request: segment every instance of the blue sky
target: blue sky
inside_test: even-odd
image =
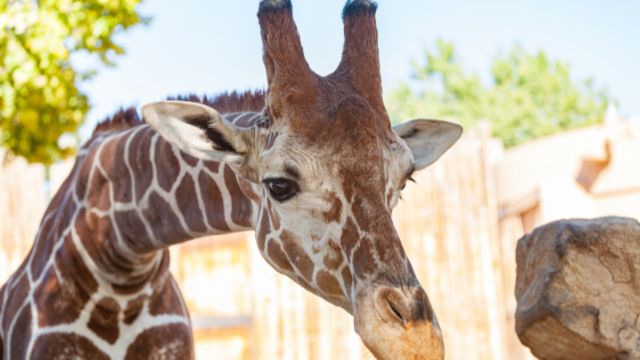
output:
[[[599,1],[591,0],[549,0],[527,1],[501,0],[458,0],[442,1],[420,0],[379,0],[378,25],[380,36],[380,51],[384,90],[388,92],[410,76],[412,60],[420,60],[425,47],[433,48],[437,38],[453,41],[466,68],[486,76],[493,57],[517,44],[530,51],[545,50],[551,58],[570,62],[575,78],[592,77],[618,101],[621,115],[640,117],[640,0]],[[81,86],[90,96],[93,107],[84,130],[85,135],[100,120],[122,106],[139,105],[164,98],[168,95],[186,93],[210,94],[226,90],[264,88],[266,83],[261,54],[261,45],[256,15],[258,0],[225,1],[213,0],[147,0],[139,7],[142,13],[153,18],[150,25],[137,27],[117,37],[128,53],[117,59],[117,67],[101,70],[98,76]],[[294,13],[308,61],[318,74],[331,73],[339,61],[343,40],[340,13],[345,0],[293,0]]]

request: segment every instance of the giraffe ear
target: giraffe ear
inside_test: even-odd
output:
[[[404,140],[410,149],[414,158],[416,170],[422,169],[430,165],[443,155],[460,137],[463,129],[460,125],[444,121],[434,120],[419,119],[396,125],[393,130]]]
[[[251,147],[251,130],[238,128],[226,120],[215,109],[199,103],[178,101],[163,101],[145,105],[142,109],[143,116],[146,122],[153,128],[167,141],[175,145],[181,150],[190,155],[205,160],[224,161],[238,164],[243,162]]]

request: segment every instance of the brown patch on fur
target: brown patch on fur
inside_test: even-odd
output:
[[[12,289],[4,289],[9,293],[6,295],[8,298],[8,302],[3,312],[3,316],[5,314],[17,315],[18,311],[23,304],[29,292],[29,282],[27,277],[25,273],[19,280],[15,285],[17,285]],[[13,320],[13,316],[4,316],[2,326],[5,331],[9,329],[10,324]],[[7,343],[8,341],[11,339],[7,339]]]
[[[50,268],[46,275],[44,280],[35,290],[34,296],[38,312],[38,324],[42,327],[58,325],[72,322],[77,319],[83,306],[88,302],[89,297],[72,284],[61,284],[56,276],[53,268]]]
[[[310,257],[298,243],[298,241],[292,233],[287,230],[283,230],[280,237],[283,245],[283,249],[287,255],[291,263],[297,268],[307,281],[312,281],[314,266]]]
[[[129,163],[133,174],[139,174],[139,176],[134,179],[135,183],[135,197],[137,201],[140,201],[152,183],[152,165],[150,157],[151,139],[154,133],[152,129],[148,128],[140,131],[131,139],[129,150]]]
[[[50,326],[73,322],[77,319],[82,309],[89,300],[91,295],[97,290],[98,284],[81,258],[70,236],[63,239],[64,243],[62,248],[56,255],[56,264],[63,282],[59,281],[54,268],[49,268],[42,283],[35,290],[34,296],[38,310],[38,323],[42,326]]]
[[[195,183],[191,175],[187,174],[184,177],[176,192],[177,196],[176,195],[177,204],[190,230],[193,231],[204,234],[207,230],[200,207],[198,205],[196,198],[197,197]]]
[[[238,182],[243,180],[239,179],[236,174],[229,165],[225,165],[224,170],[224,179],[226,187],[231,196],[232,204],[231,219],[236,224],[245,227],[250,227],[253,210],[252,203],[248,198],[243,195]]]
[[[339,283],[334,275],[324,270],[318,272],[316,279],[316,282],[319,288],[322,292],[328,296],[333,297],[341,297],[344,295],[341,288]]]
[[[109,181],[96,167],[90,181],[89,188],[92,190],[88,193],[87,202],[88,207],[103,211],[107,211],[111,206],[111,186],[109,186]]]
[[[197,166],[199,159],[192,156],[184,152],[180,152],[180,155],[183,160],[188,166],[193,167]]]
[[[180,294],[176,292],[173,286],[173,278],[168,275],[161,289],[152,294],[149,304],[149,313],[154,316],[168,314],[187,315],[182,313],[182,306]]]
[[[10,359],[26,359],[26,352],[28,348],[32,330],[31,326],[32,320],[31,308],[27,305],[20,314],[12,314],[18,317],[14,326],[11,339],[7,339],[11,344],[11,348]]]
[[[215,161],[203,161],[203,165],[210,171],[215,174],[218,173],[220,165],[220,163]]]
[[[115,293],[125,295],[132,295],[140,292],[147,284],[156,280],[164,274],[168,272],[169,262],[169,257],[168,250],[162,250],[162,256],[158,265],[151,271],[135,276],[128,276],[126,283],[118,284],[112,284],[112,287]]]
[[[92,162],[86,159],[91,155],[88,155],[83,158],[78,158],[70,174],[76,174],[75,176],[71,175],[65,180],[49,205],[45,214],[57,208],[65,198],[65,190],[72,187],[71,191],[75,191],[75,193],[79,199],[84,199]]]
[[[328,200],[331,204],[330,209],[322,214],[323,218],[324,218],[325,222],[329,223],[334,222],[340,222],[342,211],[342,202],[335,192],[328,195],[329,199]]]
[[[280,244],[274,239],[270,238],[267,243],[267,249],[266,251],[270,260],[273,262],[277,270],[281,272],[285,272],[293,274],[294,272],[292,265],[283,250]]]
[[[193,346],[193,342],[191,329],[183,324],[172,324],[153,328],[143,331],[128,348],[125,360],[152,359],[194,359]]]
[[[114,220],[120,232],[123,242],[129,247],[140,254],[146,253],[153,249],[153,245],[150,238],[153,234],[148,234],[144,223],[137,210],[133,210],[129,211],[118,211],[114,212]]]
[[[110,360],[109,356],[100,351],[89,339],[75,334],[63,333],[53,333],[39,336],[33,347],[31,355],[33,359],[81,359],[104,360]]]
[[[83,208],[76,222],[76,228],[81,239],[84,240],[83,244],[87,252],[101,269],[116,274],[128,274],[134,270],[134,264],[129,260],[121,255],[119,251],[116,247],[117,240],[115,232],[115,225],[109,217],[100,217],[92,213],[86,215]]]
[[[351,256],[352,251],[355,246],[360,239],[358,231],[352,219],[348,218],[344,228],[342,234],[340,242],[347,256],[347,257]]]
[[[119,336],[119,318],[120,308],[117,302],[111,298],[102,298],[96,305],[92,313],[89,321],[87,327],[91,330],[98,336],[113,345],[117,340]]]
[[[132,325],[138,317],[142,310],[145,302],[149,297],[146,295],[141,295],[128,302],[125,310],[124,311],[124,318],[123,320],[126,325]]]
[[[303,277],[296,275],[294,275],[293,280],[298,284],[308,291],[314,294],[318,293],[317,292],[317,289],[316,289],[307,282]]]
[[[260,225],[257,231],[257,237],[258,248],[260,252],[265,251],[264,245],[265,245],[266,238],[271,231],[271,227],[269,217],[269,212],[262,212],[261,220]]]
[[[73,215],[76,209],[75,202],[69,201],[61,205],[58,203],[62,202],[62,195],[59,199],[55,199],[51,206],[58,205],[57,215],[51,217],[45,222],[41,223],[40,236],[37,243],[39,245],[32,248],[33,253],[31,267],[32,276],[35,280],[42,274],[54,248],[57,239],[59,239],[63,231],[63,227],[67,225],[59,219],[70,219]],[[60,210],[60,206],[64,207]]]
[[[205,211],[208,219],[208,223],[216,229],[225,232],[231,231],[230,230],[224,218],[224,207],[222,195],[215,181],[205,173],[201,172],[198,179],[201,193],[205,208]]]
[[[327,244],[330,250],[324,258],[323,261],[325,267],[329,270],[337,270],[343,263],[343,258],[341,250],[339,245],[335,241],[331,240]]]
[[[374,226],[373,220],[375,217],[371,214],[369,208],[365,207],[363,198],[361,196],[357,196],[353,202],[351,208],[354,218],[357,223],[358,227],[364,231],[372,231]],[[382,235],[381,233],[376,235]]]
[[[158,171],[157,178],[158,183],[163,190],[170,192],[180,173],[180,164],[174,152],[172,147],[168,142],[161,138],[159,138],[156,144],[155,155],[155,160]]]
[[[355,252],[353,258],[353,266],[355,271],[355,275],[362,280],[367,275],[373,274],[376,270],[376,264],[374,258],[373,249],[371,248],[370,239],[362,239],[358,248]]]
[[[152,228],[156,239],[163,239],[166,244],[176,244],[190,238],[189,234],[183,228],[176,214],[165,212],[156,211],[156,209],[169,209],[170,207],[169,203],[162,198],[161,196],[154,192],[149,197],[149,207],[141,212],[149,224],[155,224]]]

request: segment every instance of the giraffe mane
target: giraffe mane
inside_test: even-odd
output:
[[[168,99],[171,100],[175,100],[195,102],[204,104],[213,108],[222,114],[226,113],[243,112],[259,112],[263,110],[265,105],[265,101],[266,91],[262,90],[246,91],[238,91],[226,92],[209,97],[207,96],[199,96],[192,94],[186,95],[181,95]]]
[[[262,111],[265,105],[265,101],[266,91],[262,90],[248,91],[236,91],[226,92],[210,96],[200,96],[193,94],[170,97],[167,100],[176,100],[200,103],[211,107],[222,113],[244,112],[249,111],[254,112],[258,112]],[[129,107],[127,108],[122,108],[113,115],[98,123],[92,135],[93,138],[100,134],[127,129],[144,124],[145,123],[135,107]]]

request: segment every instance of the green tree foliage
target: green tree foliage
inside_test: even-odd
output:
[[[439,40],[435,51],[426,51],[423,64],[414,64],[414,73],[411,81],[402,84],[390,94],[389,111],[394,119],[404,119],[427,115],[430,117],[456,119],[468,128],[481,119],[491,121],[494,135],[502,140],[508,148],[532,139],[549,135],[569,129],[597,123],[602,121],[610,100],[604,91],[596,88],[592,80],[576,81],[571,77],[569,64],[550,60],[543,51],[533,54],[526,53],[521,47],[515,47],[505,55],[500,55],[495,58],[491,67],[491,81],[487,86],[478,75],[466,72],[457,58],[453,44]]]
[[[0,144],[8,150],[9,154],[22,156],[31,162],[51,163],[73,152],[72,148],[61,148],[58,143],[61,136],[68,134],[75,134],[89,108],[87,96],[78,88],[79,83],[95,73],[92,69],[75,69],[70,58],[74,53],[98,57],[103,65],[113,65],[113,57],[124,53],[123,49],[114,42],[113,35],[146,20],[137,14],[136,7],[141,0],[0,0]]]

